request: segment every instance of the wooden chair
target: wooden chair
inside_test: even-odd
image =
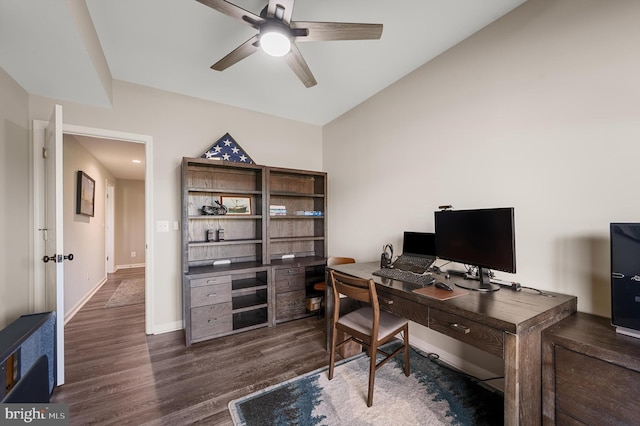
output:
[[[356,263],[355,259],[350,257],[336,257],[332,256],[332,257],[327,258],[327,266],[330,266],[342,264]],[[314,284],[313,287],[315,291],[320,291],[324,294],[325,293],[326,285],[327,284],[323,281]],[[320,318],[323,312],[324,297],[320,304],[320,307],[318,311],[318,318]]]
[[[363,279],[350,276],[331,270],[330,275],[334,307],[340,306],[340,295],[363,302],[369,305],[341,316],[338,308],[334,309],[331,317],[332,333],[329,372],[328,379],[332,380],[334,371],[336,350],[348,342],[354,340],[367,348],[370,361],[367,406],[372,407],[375,371],[400,352],[404,350],[404,372],[407,378],[410,374],[409,353],[408,320],[380,310],[377,293],[373,279]],[[379,349],[380,346],[390,341],[400,332],[403,336],[403,345],[390,354]],[[351,337],[337,344],[337,336],[340,331]],[[385,356],[381,361],[377,362],[377,352]]]

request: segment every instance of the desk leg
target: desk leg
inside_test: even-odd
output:
[[[541,425],[542,398],[541,393],[541,332],[537,330],[530,333],[516,335],[505,332],[505,360],[504,421],[504,425]]]
[[[508,333],[504,333],[504,368],[505,378],[504,401],[504,425],[517,425],[519,417],[519,402],[520,404],[519,391],[518,362],[518,336]]]

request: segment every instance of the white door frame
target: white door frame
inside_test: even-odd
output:
[[[155,316],[153,301],[153,261],[154,257],[153,232],[154,215],[153,208],[153,136],[111,130],[72,125],[63,123],[63,134],[77,135],[139,143],[143,143],[145,147],[145,294],[145,334],[154,334],[154,320]],[[32,162],[33,168],[33,215],[35,223],[41,223],[35,219],[42,216],[43,206],[42,199],[44,191],[43,184],[44,180],[43,175],[42,148],[44,144],[44,130],[49,122],[38,120],[33,120],[33,131]],[[41,263],[42,253],[44,253],[44,245],[41,237],[41,233],[36,231],[33,235],[33,255],[32,253],[34,286],[31,293],[33,297],[32,302],[35,311],[41,310],[44,306],[44,275]]]
[[[114,200],[115,188],[114,184],[107,179],[105,182],[105,218],[106,222],[105,227],[105,270],[107,274],[115,272],[114,245],[114,225],[115,221],[114,216],[115,213],[114,208]]]

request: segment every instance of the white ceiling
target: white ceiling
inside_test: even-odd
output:
[[[111,104],[111,79],[130,82],[317,125],[324,125],[520,5],[526,0],[296,0],[292,20],[379,23],[385,25],[381,40],[312,42],[297,44],[319,84],[307,89],[280,58],[272,58],[259,51],[222,72],[211,70],[210,66],[254,35],[255,29],[193,0],[0,0],[0,66],[31,94],[109,108]],[[258,14],[267,0],[232,0],[239,6]]]
[[[118,179],[140,180],[144,180],[145,170],[145,146],[141,143],[128,142],[115,140],[109,140],[85,136],[74,135],[73,137],[103,165],[108,170]]]

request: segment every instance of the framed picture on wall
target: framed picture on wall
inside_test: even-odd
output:
[[[95,180],[82,171],[77,171],[77,186],[76,209],[76,214],[80,214],[93,217],[94,215],[95,193]]]
[[[251,215],[251,197],[246,197],[222,196],[221,199],[221,204],[227,207],[227,214],[232,215]]]

